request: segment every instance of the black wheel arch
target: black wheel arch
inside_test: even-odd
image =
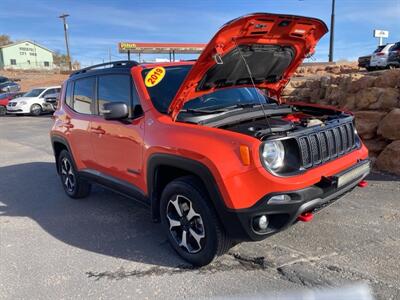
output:
[[[147,180],[148,194],[151,204],[151,209],[153,220],[157,222],[160,220],[159,209],[161,194],[166,185],[172,180],[176,178],[188,175],[193,175],[197,177],[204,186],[212,203],[218,214],[222,209],[226,209],[219,189],[214,177],[209,169],[205,165],[198,161],[170,154],[153,154],[149,159],[147,165]]]
[[[76,170],[76,166],[72,153],[71,148],[67,140],[63,137],[58,135],[52,134],[51,137],[51,142],[55,158],[57,173],[59,172],[59,166],[58,157],[62,150],[66,150],[70,153],[74,167]]]

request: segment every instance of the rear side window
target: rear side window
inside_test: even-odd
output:
[[[69,107],[73,108],[72,95],[73,95],[72,90],[73,83],[72,81],[68,81],[65,94],[65,102]]]
[[[93,114],[93,103],[94,95],[95,77],[90,77],[86,78],[75,80],[74,88],[73,99],[73,108],[76,112],[84,114]]]
[[[121,74],[111,74],[109,75],[102,75],[98,77],[98,104],[100,115],[102,115],[102,110],[104,104],[112,102],[121,102],[125,103],[131,112],[131,86],[132,88],[131,78],[129,75]]]

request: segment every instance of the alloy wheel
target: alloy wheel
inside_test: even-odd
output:
[[[36,104],[32,106],[32,114],[37,115],[39,115],[41,112],[41,107],[38,105]]]
[[[76,180],[74,172],[71,163],[68,159],[64,157],[61,162],[61,173],[62,179],[64,186],[69,193],[73,193],[75,188]]]
[[[187,197],[180,195],[176,195],[167,203],[166,215],[169,222],[169,230],[175,241],[178,245],[189,253],[192,254],[198,253],[203,247],[205,236],[205,227],[201,215],[196,212],[191,201]]]

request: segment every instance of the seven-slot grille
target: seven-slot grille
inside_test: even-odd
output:
[[[298,138],[298,142],[301,154],[302,164],[304,168],[309,168],[326,162],[341,156],[351,151],[355,148],[355,135],[352,121],[345,124],[318,132],[319,133],[314,133]]]

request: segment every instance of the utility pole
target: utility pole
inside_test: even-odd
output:
[[[69,69],[69,71],[72,71],[72,65],[70,53],[69,48],[68,38],[68,34],[67,29],[68,31],[68,26],[66,22],[66,18],[70,16],[67,14],[62,14],[62,15],[58,17],[61,18],[63,20],[64,30],[65,41],[66,45],[67,57],[67,61]]]
[[[330,37],[329,54],[329,62],[333,62],[334,43],[334,32],[335,14],[335,0],[332,0],[332,7],[331,16],[330,33]]]

